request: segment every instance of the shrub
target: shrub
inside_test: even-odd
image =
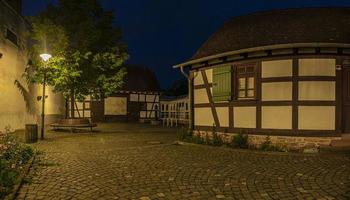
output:
[[[232,139],[230,146],[234,148],[240,148],[244,149],[248,148],[248,137],[247,135],[242,133],[241,131],[239,134],[235,135]]]
[[[7,162],[5,160],[1,160],[0,158],[0,199],[2,199],[9,193],[10,193],[17,180],[18,172],[17,172],[9,167]]]
[[[270,141],[270,137],[266,137],[266,140],[261,144],[260,149],[263,151],[270,151],[283,152],[286,151],[282,148],[278,146],[272,144],[271,139]]]
[[[215,127],[213,127],[212,137],[211,144],[211,145],[216,146],[222,146],[224,143],[222,139],[216,132]]]
[[[23,165],[27,163],[31,158],[33,156],[34,152],[32,148],[26,145],[19,143],[15,137],[8,133],[4,133],[6,134],[1,135],[0,140],[0,199],[3,199],[8,193],[12,191],[13,186],[17,183],[17,179],[18,175],[22,172]]]
[[[191,138],[192,136],[192,132],[187,129],[188,128],[182,127],[181,128],[177,130],[177,136],[178,140],[183,141],[185,141]]]

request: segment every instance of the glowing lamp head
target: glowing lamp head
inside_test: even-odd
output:
[[[41,57],[43,61],[47,62],[52,56],[49,54],[44,53],[46,54],[41,54],[40,57]]]

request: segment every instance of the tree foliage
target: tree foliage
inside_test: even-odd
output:
[[[31,55],[33,64],[31,68],[26,71],[27,77],[31,82],[42,83],[45,73],[47,84],[53,87],[56,92],[61,92],[67,97],[73,94],[73,98],[82,98],[87,95],[101,96],[107,96],[115,92],[122,87],[123,81],[126,71],[122,66],[128,56],[126,52],[125,47],[121,42],[121,31],[113,26],[113,14],[110,12],[105,12],[96,0],[60,0],[57,6],[49,6],[47,10],[31,19],[32,24],[32,28],[30,32],[30,37],[33,43],[31,50]],[[40,53],[49,51],[53,56],[47,63],[43,63],[39,57]]]

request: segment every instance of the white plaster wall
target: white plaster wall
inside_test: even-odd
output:
[[[262,78],[275,77],[281,77],[292,76],[292,69],[293,61],[291,60],[276,60],[272,61],[263,61],[262,64]]]
[[[195,108],[194,110],[194,114],[195,126],[213,126],[215,124],[212,113],[211,108]]]
[[[22,75],[26,67],[27,62],[27,58],[24,52],[20,51],[13,44],[6,40],[1,42],[2,39],[0,34],[0,52],[4,55],[0,59],[0,131],[3,131],[6,126],[10,126],[12,130],[20,129],[24,129],[25,123],[36,123],[38,117],[37,113],[38,105],[35,106],[36,112],[32,115],[27,112],[26,104],[23,97],[18,89],[14,83],[16,79],[24,86],[26,90],[30,93],[31,97],[36,98],[37,94],[35,88],[34,91],[30,91]]]
[[[256,128],[256,107],[234,107],[234,127],[237,128]]]
[[[335,59],[331,59],[323,58],[324,59],[318,58],[314,58],[316,59],[299,59],[299,75],[302,76],[335,76],[336,74],[336,61]]]
[[[205,103],[209,103],[208,95],[206,89],[204,88],[202,89],[195,89],[194,92],[194,103],[197,104]]]
[[[304,130],[335,130],[335,106],[299,106],[298,111],[299,112],[298,119],[298,123],[299,129]]]
[[[208,81],[209,84],[213,82],[213,69],[209,69],[205,70]]]
[[[104,103],[105,109],[105,115],[126,115],[127,113],[127,98],[125,97],[110,97],[105,99],[105,105]]]
[[[138,94],[130,94],[130,101],[133,102],[138,102]]]
[[[47,98],[45,104],[45,113],[48,115],[64,115],[65,109],[65,100],[62,94],[60,93],[56,93],[52,91],[52,88],[48,87],[46,87],[46,92]],[[81,104],[81,108],[82,110],[82,106]]]
[[[146,101],[149,102],[158,102],[159,100],[159,96],[157,95],[146,95]]]
[[[290,106],[263,106],[262,109],[262,128],[265,129],[292,129],[292,107]]]
[[[194,85],[203,85],[204,84],[202,75],[200,71],[196,71],[198,72],[193,72],[194,81]]]
[[[216,110],[220,124],[221,127],[229,127],[229,108],[227,107],[216,107]]]
[[[293,94],[292,86],[292,82],[274,82],[270,83],[262,83],[262,100],[265,101],[275,101],[292,100],[292,92]]]
[[[316,100],[333,101],[335,100],[336,92],[336,85],[334,81],[300,81],[299,84],[299,100]]]

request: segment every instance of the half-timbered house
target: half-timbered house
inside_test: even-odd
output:
[[[146,68],[138,66],[127,66],[127,74],[124,81],[124,85],[122,89],[109,97],[101,100],[97,100],[89,97],[81,102],[76,102],[75,108],[75,117],[82,118],[89,118],[94,122],[130,122],[141,121],[145,122],[156,119],[159,115],[159,101],[160,93],[159,84],[154,73]]]
[[[263,12],[235,17],[227,22],[207,40],[189,61],[173,66],[183,71],[189,69],[191,113],[191,128],[197,132],[212,132],[213,126],[218,133],[247,133],[251,142],[258,144],[264,141],[268,135],[273,143],[283,143],[290,146],[298,146],[328,144],[333,140],[340,139],[341,133],[350,133],[350,8],[300,8]]]

